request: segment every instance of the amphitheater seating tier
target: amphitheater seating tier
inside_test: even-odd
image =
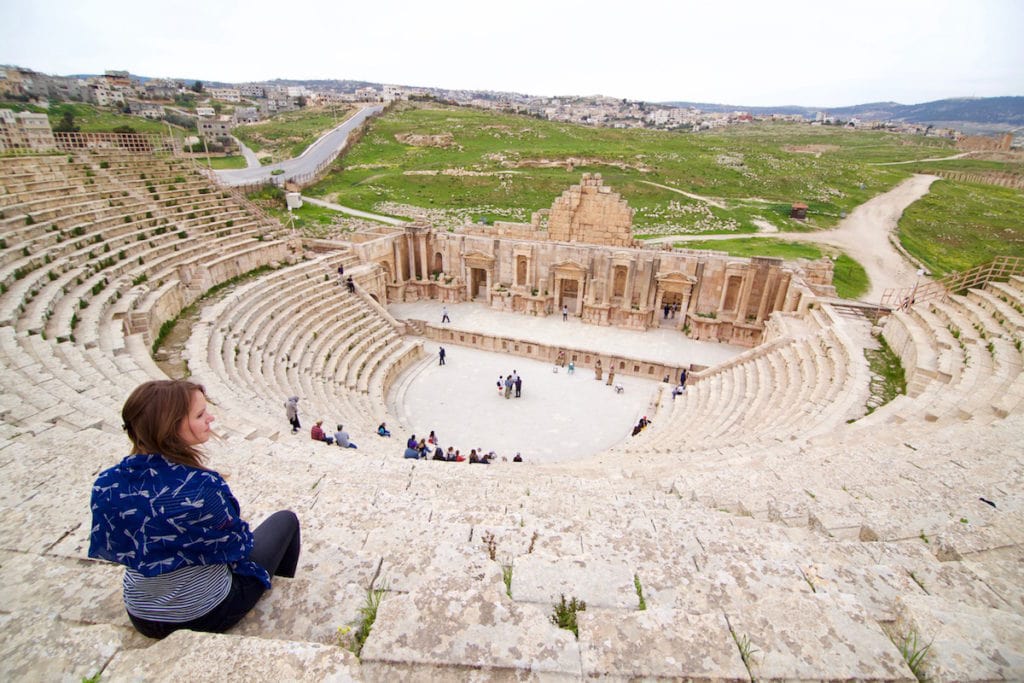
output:
[[[333,276],[339,261],[358,276],[362,267],[349,250],[308,259],[233,286],[202,305],[185,352],[189,368],[208,388],[225,438],[212,446],[212,466],[228,474],[245,516],[255,522],[286,506],[303,519],[303,552],[297,579],[275,579],[275,589],[228,635],[179,632],[157,644],[132,630],[120,602],[120,568],[86,559],[89,484],[126,448],[118,414],[123,397],[142,380],[164,376],[150,355],[150,328],[203,289],[235,275],[232,259],[281,255],[274,227],[178,159],[84,150],[71,155],[0,159],[0,283],[0,381],[0,597],[0,670],[9,678],[87,678],[101,672],[103,680],[220,676],[270,680],[523,679],[914,679],[894,640],[914,632],[931,645],[922,670],[936,680],[1000,680],[1024,678],[1024,462],[1016,451],[1024,425],[1021,341],[1024,318],[1024,279],[1019,278],[891,314],[884,330],[905,361],[912,391],[863,418],[869,374],[860,343],[869,324],[840,317],[828,304],[773,321],[776,339],[692,378],[684,396],[660,398],[651,428],[590,461],[552,465],[467,465],[402,459],[400,440],[371,437],[356,451],[340,451],[284,429],[283,400],[298,393],[304,424],[317,415],[369,434],[385,416],[384,391],[392,373],[422,355],[363,294],[350,295]],[[345,648],[371,589],[384,591],[373,629],[359,658]],[[551,623],[552,607],[562,595],[586,600],[577,637]]]

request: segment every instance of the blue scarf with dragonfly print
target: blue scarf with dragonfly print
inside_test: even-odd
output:
[[[270,579],[266,570],[248,559],[255,541],[247,523],[241,519],[239,505],[223,478],[215,472],[173,463],[156,454],[128,456],[117,465],[102,472],[93,485],[91,498],[92,524],[88,556],[124,565],[150,578],[188,566],[218,564],[227,564],[233,573],[257,578],[270,589]]]

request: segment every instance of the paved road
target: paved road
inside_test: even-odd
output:
[[[383,110],[382,104],[362,109],[342,124],[328,132],[310,146],[298,157],[270,165],[252,168],[217,171],[218,182],[225,185],[241,185],[262,182],[272,178],[278,178],[283,180],[313,172],[320,164],[327,160],[344,145],[350,132],[360,125],[367,117]],[[274,177],[272,172],[279,169],[285,172]]]
[[[249,148],[239,139],[233,136],[231,137],[234,140],[247,163],[247,168],[257,168],[261,165],[259,160],[255,153]]]

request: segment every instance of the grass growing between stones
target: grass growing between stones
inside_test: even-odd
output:
[[[578,632],[577,613],[586,610],[586,605],[585,601],[577,600],[574,596],[567,604],[564,593],[560,597],[560,602],[555,604],[551,618],[552,623],[559,627],[573,632],[574,636],[578,639]]]
[[[738,649],[744,665],[752,682],[757,680],[753,670],[754,663],[753,658],[759,651],[751,642],[749,636],[737,634],[730,622],[729,629],[731,634]]]
[[[506,589],[506,593],[509,598],[512,598],[511,588],[513,567],[510,563],[509,565],[502,565],[502,576]]]
[[[928,680],[924,668],[927,661],[932,643],[923,643],[916,629],[912,628],[901,634],[890,632],[889,637],[898,650],[917,680],[923,682]]]
[[[377,613],[380,604],[386,591],[386,586],[379,589],[370,589],[367,593],[366,603],[358,609],[361,619],[360,623],[351,638],[350,649],[358,657],[371,632]]]
[[[646,602],[643,593],[641,582],[638,574],[634,574],[634,583],[638,598],[638,610],[643,611],[647,609]]]
[[[897,396],[906,393],[906,376],[899,357],[892,351],[883,336],[879,335],[876,339],[879,346],[875,349],[865,349],[864,354],[868,361],[871,377],[869,386],[870,394],[866,406],[867,414],[874,412],[877,408],[890,402]]]

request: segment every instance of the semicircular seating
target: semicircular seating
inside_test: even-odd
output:
[[[174,158],[84,151],[66,155],[1,160],[0,336],[0,528],[0,583],[8,588],[0,628],[8,647],[0,671],[107,680],[192,675],[187,663],[202,656],[206,675],[237,675],[236,662],[286,678],[392,679],[460,676],[592,678],[849,678],[909,680],[914,676],[887,634],[917,633],[932,644],[925,672],[950,679],[1010,679],[1024,676],[1021,524],[1024,513],[1024,465],[1016,454],[1024,424],[1020,364],[1024,281],[1018,278],[889,316],[884,333],[907,369],[911,393],[848,425],[862,411],[868,383],[860,323],[846,322],[827,305],[777,322],[775,340],[695,376],[685,396],[663,400],[651,429],[586,463],[469,465],[402,460],[400,439],[371,438],[351,453],[279,435],[286,395],[302,395],[305,420],[320,412],[369,430],[381,419],[387,377],[419,354],[372,301],[338,286],[333,272],[339,262],[358,276],[362,267],[344,250],[298,262],[272,226],[250,227],[264,220]],[[87,560],[89,485],[126,447],[117,416],[126,393],[144,379],[163,376],[149,355],[153,332],[213,285],[240,274],[232,256],[274,268],[204,303],[186,349],[190,368],[223,410],[224,441],[211,445],[213,467],[231,474],[231,485],[251,521],[288,506],[303,519],[303,554],[297,579],[279,579],[251,615],[225,635],[179,633],[159,642],[142,641],[130,628],[121,602],[120,568]],[[359,659],[338,646],[357,625],[371,589],[386,591]],[[575,637],[550,621],[560,595],[587,601]]]

